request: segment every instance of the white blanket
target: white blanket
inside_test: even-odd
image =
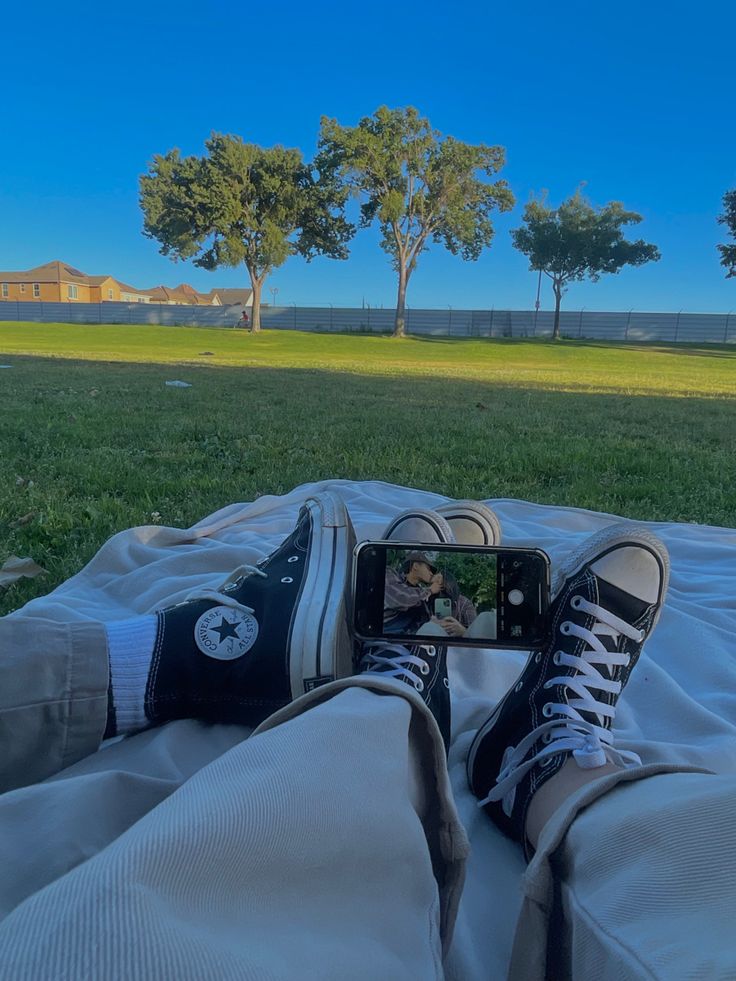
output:
[[[666,543],[672,559],[671,581],[664,614],[640,660],[616,713],[617,746],[635,750],[645,763],[659,761],[695,764],[722,773],[736,773],[736,531],[693,524],[649,523],[649,527]],[[386,524],[398,511],[412,507],[429,508],[447,499],[438,495],[379,482],[327,481],[300,486],[284,497],[263,497],[251,504],[232,504],[186,530],[149,526],[122,532],[105,545],[85,569],[47,596],[32,601],[24,610],[57,621],[93,619],[107,621],[147,612],[184,597],[197,586],[219,584],[237,565],[264,557],[290,532],[300,503],[310,494],[329,488],[343,494],[359,539],[380,538]],[[449,763],[458,806],[473,846],[468,877],[448,970],[449,977],[471,981],[504,976],[520,900],[519,880],[524,864],[520,849],[497,833],[467,790],[464,760],[474,732],[523,667],[524,655],[510,652],[454,649],[450,650],[450,678],[453,701],[453,737]],[[488,499],[501,519],[505,544],[540,546],[558,563],[581,540],[617,519],[605,514],[504,499]]]

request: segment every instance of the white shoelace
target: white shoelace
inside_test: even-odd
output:
[[[571,606],[597,618],[591,631],[566,620],[560,627],[561,632],[584,640],[588,648],[578,656],[558,651],[553,656],[554,665],[576,668],[576,674],[569,676],[560,675],[548,679],[543,688],[563,685],[579,696],[564,703],[549,702],[543,706],[543,715],[550,720],[540,724],[517,745],[506,750],[496,784],[485,799],[478,802],[480,807],[492,801],[504,800],[504,810],[510,813],[515,787],[537,763],[543,766],[561,751],[570,751],[581,769],[590,769],[603,766],[608,762],[637,765],[642,762],[636,753],[613,749],[613,733],[603,725],[606,718],[613,720],[616,708],[594,698],[591,688],[618,695],[621,691],[621,682],[611,680],[614,666],[626,666],[630,659],[628,655],[607,650],[598,637],[609,636],[616,642],[621,634],[641,643],[644,634],[607,610],[578,596],[573,596]],[[544,744],[542,749],[529,759],[524,759],[540,736]],[[596,716],[598,725],[581,716],[583,711]],[[594,665],[602,665],[608,668],[608,680]]]
[[[364,645],[364,651],[362,661],[363,669],[399,678],[413,685],[418,692],[422,692],[424,688],[424,682],[410,670],[410,666],[418,667],[422,675],[429,674],[430,668],[426,661],[415,655],[405,646],[398,644],[387,644],[383,642],[369,642]],[[429,656],[435,656],[436,648],[430,645],[421,645]]]
[[[257,567],[248,565],[242,565],[235,569],[217,588],[207,587],[200,587],[193,590],[186,596],[183,602],[199,599],[213,600],[219,605],[235,609],[248,614],[254,614],[254,609],[239,602],[233,597],[220,592],[246,575],[257,575],[267,579],[267,574]]]

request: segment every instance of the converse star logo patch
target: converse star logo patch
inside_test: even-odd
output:
[[[194,629],[194,638],[197,646],[202,653],[219,660],[232,660],[241,657],[252,647],[257,638],[259,629],[257,620],[250,614],[225,606],[217,606],[208,610],[198,619]]]

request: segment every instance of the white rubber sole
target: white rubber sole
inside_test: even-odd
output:
[[[345,505],[339,497],[330,491],[305,501],[310,512],[312,524],[308,565],[291,630],[289,648],[289,668],[291,695],[293,699],[316,687],[352,673],[352,645],[348,622],[348,594],[350,585],[355,534]]]
[[[458,501],[438,506],[435,511],[447,520],[458,543],[473,545],[498,545],[501,541],[501,528],[499,520],[495,513],[486,505],[481,502],[471,501]]]

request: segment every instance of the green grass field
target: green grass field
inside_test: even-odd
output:
[[[302,482],[326,478],[380,479],[462,497],[509,497],[602,510],[634,518],[736,525],[736,348],[636,346],[583,342],[393,339],[382,337],[270,332],[255,336],[237,331],[155,327],[0,324],[0,370],[0,565],[9,554],[30,555],[49,571],[45,577],[21,582],[0,595],[0,615],[49,590],[81,567],[108,536],[128,526],[156,522],[184,527],[225,504],[285,492]],[[192,383],[186,390],[164,386],[172,378]]]

